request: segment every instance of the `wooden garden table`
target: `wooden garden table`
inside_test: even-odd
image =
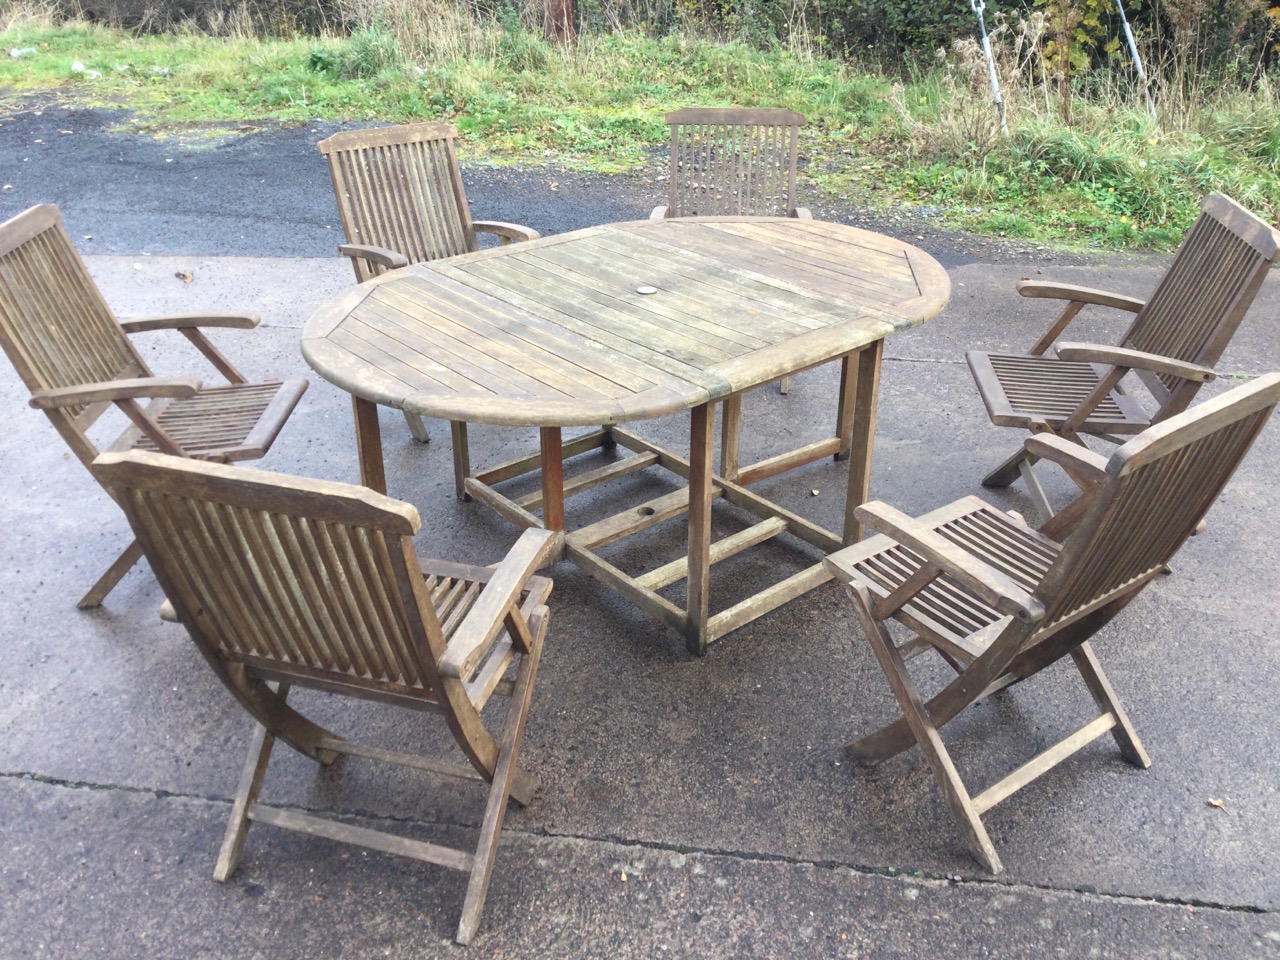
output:
[[[849,226],[802,219],[691,218],[611,224],[407,267],[362,284],[322,307],[303,329],[302,353],[319,375],[352,394],[363,483],[385,492],[377,404],[453,421],[540,427],[540,453],[478,473],[471,472],[464,428],[454,430],[455,473],[460,495],[479,499],[519,525],[558,530],[561,554],[681,632],[692,652],[831,578],[820,562],[712,616],[709,608],[710,565],[785,531],[826,553],[862,537],[852,509],[867,497],[883,338],[938,314],[950,297],[950,280],[936,260],[908,244]],[[741,392],[838,358],[843,364],[835,436],[745,467],[736,462]],[[829,455],[850,460],[844,531],[830,532],[748,490],[747,484]],[[686,478],[687,487],[577,529],[565,530],[564,497],[652,465]],[[598,549],[687,511],[688,555],[634,578],[600,557]],[[688,409],[692,416],[688,459],[616,425]],[[760,521],[718,543],[711,543],[711,505],[723,498]],[[565,481],[564,459],[617,444],[633,454]],[[540,470],[541,491],[514,500],[497,491],[498,484]],[[714,472],[714,403],[724,401],[723,460]],[[687,578],[687,606],[683,609],[657,591]],[[563,442],[561,428],[587,425],[599,428]]]

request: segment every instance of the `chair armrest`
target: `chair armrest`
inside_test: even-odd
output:
[[[1146,303],[1134,298],[1105,291],[1068,284],[1045,281],[1022,280],[1017,285],[1018,293],[1024,297],[1068,300],[1084,304],[1105,306],[1137,313]]]
[[[795,218],[806,220],[812,220],[813,218],[811,211],[807,208],[803,207],[798,207],[793,210],[791,215]]]
[[[540,238],[541,234],[537,231],[521,225],[496,221],[479,221],[473,221],[473,229],[479,233],[493,234],[499,236],[504,244],[514,242],[521,242]]]
[[[1018,291],[1023,297],[1068,300],[1067,304],[1055,321],[1030,350],[1030,355],[1041,356],[1051,346],[1085,305],[1092,304],[1136,312],[1144,306],[1143,302],[1132,298],[1099,290],[1054,282],[1033,281],[1025,278],[1017,284]]]
[[[30,407],[46,410],[64,407],[88,405],[101,402],[112,402],[148,398],[171,397],[189,397],[195,395],[201,387],[201,381],[193,378],[132,378],[113,381],[87,384],[34,392],[29,401]]]
[[[238,329],[253,329],[259,325],[260,317],[257,313],[242,313],[213,315],[200,313],[136,316],[119,321],[121,328],[129,334],[165,329],[184,330],[202,327],[214,327]]]
[[[942,537],[931,528],[882,502],[874,501],[858,507],[855,515],[867,526],[884,534],[938,566],[1000,612],[1028,622],[1038,621],[1046,612],[1041,603],[1005,574]]]
[[[1197,382],[1209,382],[1216,378],[1216,372],[1208,367],[1158,355],[1126,348],[1074,342],[1062,342],[1055,351],[1061,360],[1111,364],[1118,367],[1147,370],[1159,374],[1170,375]]]
[[[1066,469],[1083,475],[1087,480],[1100,482],[1106,479],[1107,458],[1079,444],[1052,434],[1046,433],[1032,436],[1024,440],[1024,450],[1036,457],[1056,463]]]
[[[651,221],[659,221],[667,219],[669,207],[666,205],[661,205],[655,207],[651,212],[648,219]]]
[[[461,679],[468,677],[489,650],[506,623],[508,612],[512,611],[527,581],[544,562],[556,543],[556,534],[552,531],[530,529],[525,531],[512,549],[497,567],[475,603],[451,638],[439,665],[441,675]]]
[[[246,312],[231,314],[213,314],[192,313],[133,317],[121,322],[122,329],[128,334],[165,329],[178,330],[231,384],[243,384],[247,382],[245,377],[236,367],[204,334],[202,328],[211,327],[238,329],[253,329],[260,324],[260,315],[253,313]]]
[[[370,245],[354,244],[343,244],[338,247],[338,253],[352,258],[366,260],[387,270],[399,269],[409,265],[409,259],[402,254],[389,249]]]

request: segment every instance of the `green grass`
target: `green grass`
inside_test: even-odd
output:
[[[30,25],[0,34],[0,49],[35,48],[30,56],[0,56],[0,86],[16,92],[51,89],[85,103],[129,106],[133,124],[158,133],[240,127],[255,121],[445,119],[459,128],[469,162],[545,163],[601,172],[629,171],[663,154],[665,111],[687,105],[785,106],[806,114],[804,176],[832,199],[875,207],[917,204],[935,210],[947,224],[986,233],[1079,245],[1172,247],[1188,226],[1204,193],[1220,189],[1273,220],[1280,211],[1280,105],[1270,89],[1223,94],[1203,106],[1195,129],[1165,130],[1125,103],[1078,101],[1070,128],[1043,116],[1031,96],[1012,114],[1013,136],[993,137],[991,106],[985,95],[949,82],[939,66],[905,84],[831,59],[672,36],[658,39],[631,33],[585,38],[574,51],[558,49],[527,33],[493,26],[465,52],[414,66],[386,30],[363,30],[348,38],[283,41],[213,38],[194,33],[143,37],[78,23],[57,27]]]

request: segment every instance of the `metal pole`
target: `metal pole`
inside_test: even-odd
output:
[[[1122,0],[1116,0],[1116,4],[1137,74],[1140,80],[1150,115],[1154,121],[1157,115],[1152,98],[1150,94],[1148,78],[1131,29],[1125,13]]]
[[[993,55],[991,49],[984,18],[985,0],[970,0],[971,8],[978,18],[983,50],[985,55],[989,71],[989,78],[994,100],[998,113],[1002,132],[1005,137],[1009,137],[1009,130],[1006,121],[1003,102]]]

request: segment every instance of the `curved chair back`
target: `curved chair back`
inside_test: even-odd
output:
[[[453,144],[457,132],[446,123],[425,123],[342,132],[319,142],[318,149],[327,158],[342,225],[348,242],[384,248],[404,255],[412,263],[435,260],[477,250],[478,246]],[[359,283],[383,271],[367,261],[352,258]]]

